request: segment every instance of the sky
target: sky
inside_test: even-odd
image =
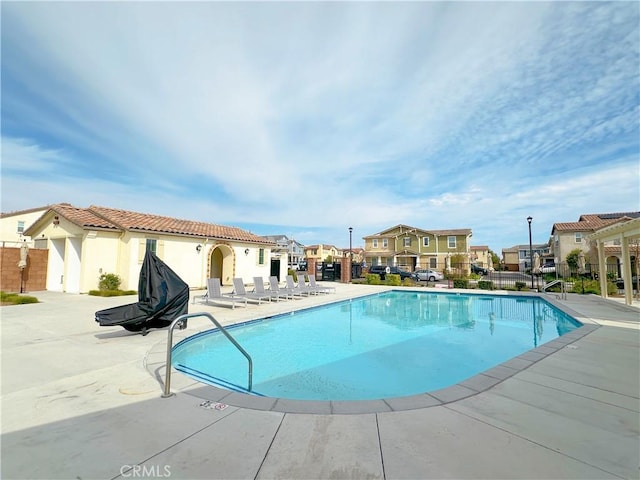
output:
[[[400,224],[431,230],[470,228],[473,245],[488,245],[493,251],[528,242],[527,216],[532,216],[532,243],[547,243],[554,222],[576,222],[581,214],[640,211],[640,3],[636,2],[127,2],[1,2],[1,209],[3,213],[64,202],[80,207],[96,205],[245,228],[258,235],[284,234],[306,245],[324,243],[347,249],[351,226],[353,247],[365,245],[361,238]]]

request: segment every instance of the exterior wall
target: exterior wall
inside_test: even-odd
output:
[[[556,264],[566,261],[566,257],[573,249],[579,249],[585,252],[585,256],[591,256],[591,244],[584,238],[591,232],[577,232],[582,234],[582,242],[578,243],[575,240],[575,232],[562,232],[560,233],[556,233],[553,240],[553,251],[554,259]],[[593,259],[597,258],[597,254],[594,254]]]
[[[38,249],[30,248],[27,257],[27,265],[22,274],[17,265],[20,260],[20,248],[0,248],[0,290],[7,292],[20,292],[22,283],[22,289],[24,293],[46,290],[48,250],[44,249]]]
[[[44,208],[43,209],[21,213],[19,212],[14,215],[10,214],[7,214],[0,219],[0,240],[5,247],[17,247],[26,239],[30,248],[33,247],[33,243],[30,237],[21,235],[17,230],[18,224],[19,221],[23,221],[25,230],[37,220],[48,209]]]

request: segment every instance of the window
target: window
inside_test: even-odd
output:
[[[265,253],[264,248],[260,248],[259,251],[259,256],[258,261],[259,265],[264,265],[264,259]]]
[[[404,247],[410,247],[411,245],[411,238],[409,237],[404,237],[403,242]]]
[[[24,231],[24,221],[18,221],[17,224],[17,232],[18,234],[22,234]]]
[[[372,244],[373,248],[378,248],[378,241],[377,239],[373,239]]]
[[[382,245],[384,249],[388,248],[388,239],[383,239],[382,241]]]
[[[582,243],[582,233],[578,232],[576,232],[575,235],[575,243]]]
[[[456,237],[454,236],[448,236],[448,248],[456,248]]]
[[[423,237],[423,245],[424,247],[428,247],[429,245],[429,237]]]
[[[157,254],[157,240],[155,239],[146,239],[146,250],[150,250],[152,253]]]
[[[429,264],[430,268],[434,268],[433,269],[437,268],[437,258],[433,257],[429,259]]]

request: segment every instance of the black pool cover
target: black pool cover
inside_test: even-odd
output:
[[[129,331],[142,331],[144,336],[149,328],[161,328],[170,325],[172,321],[180,315],[188,313],[189,288],[186,283],[151,251],[147,249],[140,273],[138,291],[138,302],[102,310],[95,313],[95,320],[102,326],[110,326],[119,325]]]

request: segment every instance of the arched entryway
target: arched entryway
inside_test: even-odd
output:
[[[220,244],[212,247],[209,258],[209,278],[220,278],[222,285],[232,285],[232,281],[234,274],[234,251],[229,245]]]

